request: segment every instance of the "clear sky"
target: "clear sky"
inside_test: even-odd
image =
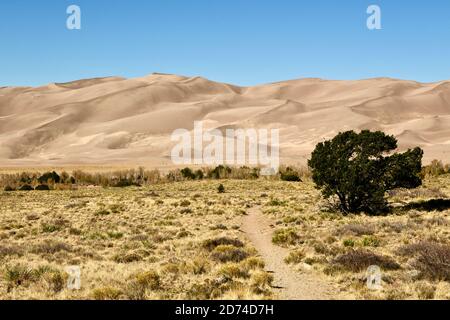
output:
[[[154,72],[172,73],[191,76],[200,75],[214,80],[243,85],[251,85],[303,77],[318,77],[330,79],[357,79],[375,77],[392,77],[428,82],[450,79],[450,0],[412,0],[204,0],[15,0],[0,2],[0,86],[15,85],[37,85],[92,77],[111,76],[138,77]],[[366,26],[367,7],[372,4],[380,5],[382,12],[382,30],[369,31]],[[80,6],[82,14],[82,30],[68,30],[66,8],[72,4]]]

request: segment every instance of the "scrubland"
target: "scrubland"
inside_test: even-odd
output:
[[[450,200],[450,174],[426,178],[422,187],[412,190],[397,190],[388,195],[392,212],[383,216],[347,215],[337,212],[321,196],[307,176],[300,183],[263,178],[248,180],[212,180],[165,182],[120,188],[80,185],[60,190],[0,192],[0,299],[277,299],[276,290],[271,286],[273,276],[264,263],[242,230],[242,220],[249,208],[258,207],[273,220],[273,243],[291,250],[285,261],[296,272],[308,272],[322,276],[340,290],[345,297],[360,299],[450,299]],[[373,291],[366,287],[366,269],[376,264],[382,269],[382,290]],[[64,267],[73,265],[81,267],[81,290],[69,290],[66,285],[68,276]],[[218,192],[219,185],[223,185],[222,192]]]

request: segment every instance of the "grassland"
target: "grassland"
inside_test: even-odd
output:
[[[311,181],[287,182],[261,179],[255,180],[211,180],[162,183],[142,187],[108,188],[81,186],[74,190],[0,192],[0,299],[277,299],[276,290],[271,286],[272,276],[264,267],[264,263],[242,229],[242,218],[250,208],[257,206],[274,221],[273,243],[290,249],[286,262],[297,272],[313,272],[323,276],[349,298],[364,299],[450,299],[450,207],[446,201],[429,202],[430,199],[447,199],[450,195],[450,174],[425,180],[424,186],[415,190],[393,192],[388,198],[394,208],[392,214],[384,216],[342,215],[329,208]],[[383,290],[370,291],[366,285],[366,269],[373,264],[380,265],[383,275]],[[65,266],[80,265],[82,286],[80,290],[67,290]],[[226,192],[218,193],[218,184],[223,184]]]

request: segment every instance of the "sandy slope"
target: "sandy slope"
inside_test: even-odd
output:
[[[436,158],[450,162],[450,81],[428,84],[383,78],[355,81],[328,81],[317,79],[302,79],[251,87],[241,87],[214,82],[200,77],[191,78],[173,75],[155,74],[146,77],[133,79],[107,78],[83,80],[62,84],[52,84],[38,88],[12,87],[0,88],[0,166],[131,164],[160,166],[171,165],[169,154],[174,144],[170,140],[171,131],[180,128],[192,129],[194,120],[204,120],[210,128],[280,128],[281,156],[285,162],[304,163],[317,142],[348,129],[378,129],[398,136],[402,150],[417,145],[424,148],[426,162]]]

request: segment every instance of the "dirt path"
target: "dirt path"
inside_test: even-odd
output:
[[[320,278],[320,277],[314,270],[306,271],[299,271],[295,270],[284,262],[284,258],[289,254],[289,250],[275,245],[272,242],[273,224],[268,217],[264,216],[259,208],[251,208],[247,213],[243,220],[242,230],[245,232],[266,263],[266,270],[273,273],[274,277],[274,281],[273,285],[277,294],[277,298],[284,300],[317,300],[340,299],[336,290],[329,284]]]

